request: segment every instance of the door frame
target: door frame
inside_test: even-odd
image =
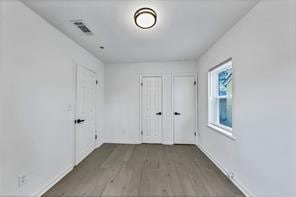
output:
[[[73,123],[73,166],[77,166],[79,163],[77,163],[76,153],[77,141],[76,142],[77,136],[77,130],[76,126],[75,121],[77,118],[77,84],[78,80],[77,78],[78,66],[79,66],[95,74],[97,81],[97,72],[87,67],[77,63],[74,63],[73,74],[73,114],[72,125]],[[95,130],[95,134],[97,134],[97,102],[95,102]],[[95,101],[97,100],[97,87],[96,85],[95,92]],[[96,146],[96,141],[95,143],[95,148]]]
[[[161,141],[163,144],[164,135],[163,137],[164,119],[164,100],[163,95],[164,97],[164,75],[162,74],[142,74],[140,75],[139,88],[139,101],[140,105],[139,116],[139,126],[140,124],[139,133],[139,142],[142,143],[143,143],[143,118],[142,99],[143,85],[142,87],[143,79],[143,78],[148,77],[160,77],[162,82],[161,87],[161,97],[162,95],[161,102],[162,107],[161,126]]]
[[[185,74],[172,74],[172,95],[172,112],[171,116],[172,120],[173,140],[173,144],[175,144],[175,120],[174,116],[175,108],[175,99],[174,95],[175,91],[174,92],[175,87],[175,83],[174,81],[175,77],[189,76],[193,76],[196,83],[196,85],[194,85],[194,103],[195,125],[195,133],[196,133],[194,141],[195,144],[198,145],[199,136],[198,127],[198,75],[194,73],[189,73]]]

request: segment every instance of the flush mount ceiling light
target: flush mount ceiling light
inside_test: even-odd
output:
[[[149,29],[153,27],[156,24],[157,20],[157,15],[155,11],[153,9],[149,8],[142,8],[138,10],[137,10],[134,15],[135,24],[139,27],[143,29]]]

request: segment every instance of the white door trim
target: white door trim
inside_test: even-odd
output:
[[[76,117],[77,113],[77,78],[78,66],[79,66],[89,71],[94,73],[97,77],[97,75],[96,71],[77,63],[74,63],[74,74],[73,78],[74,82],[73,89],[73,95],[74,99],[73,104],[73,118],[72,122],[73,126],[73,167],[77,165],[78,165],[76,155],[76,126],[74,121],[78,118]],[[95,123],[97,122],[97,102],[95,102]],[[95,92],[95,100],[97,100],[97,87],[96,85]],[[95,124],[95,133],[97,134],[97,124]]]
[[[194,87],[194,107],[195,113],[194,111],[195,117],[195,133],[196,131],[195,140],[195,144],[198,145],[199,132],[198,131],[198,111],[197,107],[198,102],[197,101],[198,97],[197,92],[198,94],[198,75],[194,73],[189,73],[185,74],[172,74],[172,82],[171,80],[172,86],[172,112],[171,116],[172,120],[173,136],[173,144],[175,144],[175,127],[174,129],[175,121],[174,114],[175,110],[174,101],[175,101],[174,94],[174,90],[175,86],[174,82],[174,78],[180,76],[193,76],[196,83],[196,84]]]
[[[140,143],[143,143],[143,125],[142,120],[143,116],[142,111],[143,111],[142,106],[142,92],[143,88],[142,84],[144,76],[145,77],[160,77],[162,81],[162,88],[161,86],[162,92],[162,97],[161,101],[162,105],[162,111],[161,122],[162,120],[161,129],[161,142],[163,143],[164,138],[163,134],[164,122],[164,105],[163,101],[164,91],[163,85],[164,87],[164,75],[162,74],[141,74],[140,76],[139,85],[139,89],[140,99],[139,104],[140,102],[139,118],[140,116],[139,121],[140,125],[139,132],[139,139]]]

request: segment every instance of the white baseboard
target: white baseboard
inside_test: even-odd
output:
[[[240,189],[240,190],[246,197],[250,197],[255,196],[247,189],[246,189],[236,177],[232,178],[229,177],[229,174],[227,170],[218,162],[203,148],[200,146],[196,144],[197,147],[212,161],[220,170],[224,175],[225,173],[225,176],[229,178],[229,179],[236,187]]]
[[[246,189],[236,177],[232,178],[234,179],[229,178],[229,175],[226,169],[211,156],[205,149],[198,145],[196,145],[217,167],[228,177],[233,184],[234,184],[243,192],[245,196],[249,197],[254,196]],[[41,196],[45,193],[59,181],[70,172],[73,168],[72,166],[70,167],[62,173],[54,178],[50,183],[43,187],[43,189],[35,195],[33,196]],[[126,140],[125,141],[121,140],[117,140],[111,139],[113,140],[99,140],[96,147],[99,148],[102,144],[107,143],[126,144],[141,144],[141,142],[140,141]],[[167,144],[170,145],[172,144]]]
[[[98,148],[105,143],[104,142],[102,139],[99,139],[96,143],[96,148]]]
[[[167,142],[163,142],[162,145],[175,145],[173,143]]]
[[[66,170],[61,173],[61,174],[57,176],[52,180],[37,193],[34,195],[32,196],[38,196],[38,197],[43,195],[44,194],[52,187],[57,183],[71,171],[73,170],[73,166],[70,167]],[[96,148],[98,148],[104,143],[103,140],[98,140],[96,144]]]
[[[44,189],[42,189],[34,195],[32,196],[36,196],[39,197],[46,193],[46,192],[58,182],[71,171],[73,170],[73,169],[72,165],[71,167],[64,171],[59,175],[57,176],[46,185],[42,188]]]
[[[163,141],[162,144],[165,145],[173,145],[174,143],[170,141]]]
[[[103,143],[107,143],[122,144],[142,144],[142,142],[138,140],[121,140],[107,139],[106,141],[105,139]],[[166,145],[173,145],[173,144],[172,142],[164,141],[166,142],[162,142],[161,144]]]
[[[108,143],[121,144],[139,144],[143,143],[141,141],[133,140],[122,140],[110,139],[106,139],[105,138],[104,143]]]

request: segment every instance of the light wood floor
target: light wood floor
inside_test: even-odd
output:
[[[148,196],[223,196],[227,197],[234,196],[244,196],[214,165],[196,146],[186,145],[172,145],[172,146],[144,144],[138,145],[105,144],[91,154],[59,182],[46,193],[45,196]]]

